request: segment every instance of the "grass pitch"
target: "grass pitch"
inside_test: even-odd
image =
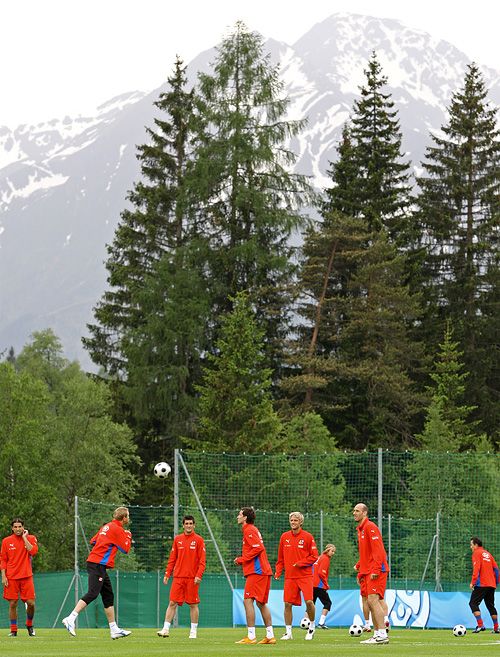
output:
[[[283,629],[278,627],[275,632],[278,640],[276,645],[237,645],[233,643],[245,635],[245,629],[199,629],[197,640],[188,640],[189,629],[172,629],[170,638],[158,638],[154,629],[134,629],[129,637],[112,641],[107,630],[79,630],[76,638],[72,638],[64,629],[38,629],[36,638],[29,638],[23,627],[17,638],[9,638],[7,629],[0,634],[0,656],[34,655],[41,657],[121,657],[163,656],[168,653],[180,657],[233,657],[240,654],[256,657],[266,657],[269,653],[277,657],[324,657],[328,655],[347,657],[374,652],[400,657],[479,657],[487,657],[500,654],[500,636],[485,632],[475,636],[469,632],[465,637],[455,638],[450,630],[390,630],[390,644],[377,646],[360,644],[360,638],[351,638],[345,629],[318,630],[312,642],[304,642],[305,632],[299,628],[294,628],[294,640],[286,642],[279,641]],[[258,641],[266,634],[262,628],[257,628]]]

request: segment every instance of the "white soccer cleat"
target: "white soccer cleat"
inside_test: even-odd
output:
[[[160,637],[166,638],[164,637],[169,637],[169,629],[165,628],[162,629],[157,632],[157,635]]]
[[[378,644],[388,644],[389,642],[389,638],[386,636],[379,636],[375,637],[375,642]]]
[[[76,634],[75,621],[71,619],[68,617],[62,619],[62,623],[65,627],[71,636],[76,637]]]
[[[309,628],[305,636],[305,640],[312,640],[314,636],[315,632],[315,628]]]
[[[373,636],[368,639],[364,640],[359,643],[363,644],[374,644],[378,643],[378,642],[375,636]]]
[[[111,637],[113,640],[123,638],[130,635],[131,631],[124,630],[124,629],[119,628],[115,631],[111,632]]]
[[[282,640],[292,640],[293,638],[292,634],[286,633],[279,639]]]
[[[197,634],[196,630],[190,630],[189,637],[189,639],[195,639],[197,638]]]

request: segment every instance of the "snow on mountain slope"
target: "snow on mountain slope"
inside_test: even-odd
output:
[[[12,344],[18,351],[33,331],[51,326],[60,337],[69,358],[79,358],[87,368],[91,365],[79,342],[87,322],[92,321],[92,309],[106,287],[105,245],[111,242],[121,212],[126,205],[126,195],[140,175],[135,146],[146,141],[145,126],[152,126],[156,111],[153,105],[162,88],[146,95],[139,92],[123,94],[101,105],[93,117],[64,118],[14,128],[0,127],[0,352]],[[289,118],[308,118],[304,132],[289,145],[298,153],[297,170],[313,177],[318,189],[328,184],[326,173],[335,154],[341,131],[364,80],[363,72],[374,49],[377,53],[398,111],[407,159],[418,167],[429,141],[429,131],[437,131],[446,119],[446,109],[452,93],[461,87],[468,62],[467,56],[450,44],[395,21],[350,14],[337,14],[313,26],[292,46],[271,39],[265,43],[273,61],[278,63],[289,100]],[[483,68],[491,102],[500,107],[500,72]],[[213,49],[200,54],[189,66],[191,81],[198,71],[209,72],[215,54]]]

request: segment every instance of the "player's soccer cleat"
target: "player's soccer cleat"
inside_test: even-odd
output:
[[[275,637],[267,638],[269,637],[264,637],[260,642],[259,640],[258,644],[267,644],[272,645],[276,644],[276,639]]]
[[[74,637],[76,636],[75,621],[71,619],[68,617],[62,619],[62,623],[66,628],[70,635]]]
[[[33,626],[27,626],[28,635],[31,637],[35,637],[36,635],[35,630]]]
[[[330,628],[324,624],[320,624],[316,626],[317,628],[327,630]]]
[[[494,629],[490,632],[496,634],[500,634],[500,629]]]
[[[387,644],[389,643],[389,639],[387,636],[381,637],[382,636],[379,636],[375,637],[375,642],[378,644]]]
[[[363,632],[371,632],[372,630],[371,626],[369,625],[364,625],[362,628]]]
[[[476,627],[472,632],[473,633],[478,633],[483,632],[487,629],[483,626],[481,627],[477,626]]]
[[[314,636],[315,630],[315,628],[309,628],[305,636],[305,640],[312,640]]]
[[[376,638],[377,637],[373,636],[368,639],[364,640],[359,643],[363,644],[376,644],[377,642]]]
[[[17,637],[17,631],[11,631],[8,636],[11,637]]]
[[[258,643],[256,639],[251,639],[247,636],[244,637],[244,638],[240,640],[235,642],[237,644],[245,644],[249,645]]]
[[[197,634],[196,630],[190,630],[189,637],[187,638],[191,639],[195,639],[197,638]]]
[[[111,638],[114,640],[118,639],[123,638],[130,635],[132,631],[128,631],[120,628],[117,628],[117,630],[111,632]]]
[[[292,634],[286,633],[279,639],[282,640],[292,640],[293,638]]]
[[[169,637],[169,629],[165,628],[164,628],[161,630],[157,631],[157,635],[164,638],[167,637]]]

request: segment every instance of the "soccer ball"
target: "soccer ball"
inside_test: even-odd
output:
[[[354,624],[350,626],[349,631],[349,635],[352,636],[357,637],[361,635],[363,631],[363,629],[360,625],[356,625]]]
[[[310,624],[310,621],[308,617],[304,617],[300,622],[300,627],[304,629],[308,629]]]
[[[464,636],[465,635],[467,631],[465,626],[461,624],[458,624],[454,626],[453,630],[453,634],[458,637]]]
[[[165,462],[161,462],[156,464],[154,468],[154,472],[155,476],[161,479],[166,478],[169,474],[171,472],[171,468],[169,464]]]

